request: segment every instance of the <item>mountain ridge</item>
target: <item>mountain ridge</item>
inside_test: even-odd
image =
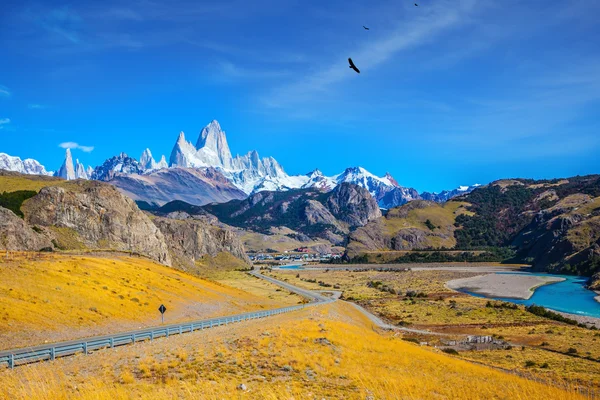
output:
[[[70,149],[66,149],[64,162],[55,175],[68,180],[77,179],[89,179],[105,181],[114,184],[125,192],[133,193],[135,200],[145,201],[151,204],[162,204],[177,199],[195,203],[199,205],[214,201],[227,201],[240,197],[237,193],[229,197],[220,192],[233,192],[232,185],[247,196],[263,191],[282,191],[313,188],[323,191],[330,191],[342,183],[353,183],[367,189],[376,200],[381,208],[388,209],[404,204],[410,201],[422,199],[441,202],[471,191],[480,185],[466,186],[437,193],[418,193],[415,189],[401,186],[388,172],[381,178],[360,167],[350,167],[338,174],[326,177],[318,168],[305,175],[288,175],[280,164],[272,157],[261,157],[254,149],[243,155],[232,156],[226,136],[218,121],[213,120],[201,130],[195,144],[187,140],[184,132],[180,132],[171,151],[168,164],[164,154],[158,162],[154,159],[149,148],[145,149],[138,160],[124,153],[111,157],[95,168],[86,168],[76,159],[74,163]],[[181,182],[182,176],[176,173],[162,173],[163,179],[174,179],[163,187],[170,186],[173,196],[170,200],[156,188],[157,181],[146,184],[140,184],[144,176],[149,176],[157,172],[175,168],[191,168],[200,170],[212,168],[208,175],[215,175],[217,170],[231,185],[215,189],[215,197],[196,195],[197,200],[190,196],[189,189],[201,174],[196,174],[196,178],[189,182]],[[0,168],[22,172],[26,171],[19,163],[3,161],[0,154]],[[37,167],[28,169],[30,173],[44,173],[45,169],[41,164]],[[200,178],[200,187],[212,186],[214,182]],[[136,187],[127,188],[125,180]]]

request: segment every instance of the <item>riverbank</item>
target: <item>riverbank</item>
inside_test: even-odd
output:
[[[552,311],[557,313],[567,318],[572,319],[578,322],[586,325],[591,327],[592,326],[597,327],[595,328],[600,329],[600,318],[579,315],[577,314],[561,312],[560,311],[552,310]],[[597,300],[600,296],[596,298]]]
[[[533,295],[536,288],[545,285],[564,281],[564,278],[548,276],[542,276],[514,274],[487,274],[468,278],[464,278],[450,281],[446,283],[446,287],[453,290],[462,291],[466,291],[482,295],[486,297],[508,298],[522,300],[528,300]]]

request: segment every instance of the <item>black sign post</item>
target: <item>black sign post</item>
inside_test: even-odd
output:
[[[162,303],[161,305],[158,310],[159,310],[161,314],[162,322],[164,325],[164,314],[166,310],[166,308]]]

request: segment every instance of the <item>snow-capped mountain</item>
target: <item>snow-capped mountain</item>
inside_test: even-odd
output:
[[[461,195],[467,194],[471,192],[477,188],[483,186],[480,184],[476,184],[469,186],[461,186],[453,190],[445,190],[439,193],[434,193],[424,192],[420,195],[424,200],[428,200],[438,202],[444,202]]]
[[[165,157],[163,154],[159,162],[155,161],[149,148],[145,149],[140,158],[139,165],[146,171],[153,171],[165,168],[169,168]]]
[[[248,194],[255,192],[257,188],[266,188],[260,190],[270,190],[277,187],[283,190],[295,187],[300,187],[302,182],[297,179],[291,179],[284,171],[280,164],[273,157],[260,158],[256,151],[251,151],[243,156],[232,157],[225,134],[217,121],[213,120],[210,124],[203,128],[195,145],[186,140],[184,132],[180,132],[170,157],[170,167],[179,167],[196,168],[213,167],[221,170],[224,175],[231,180],[233,184]]]
[[[66,149],[65,159],[62,165],[59,169],[54,175],[62,178],[67,180],[82,179],[90,179],[90,174],[91,168],[90,166],[86,169],[82,163],[81,164],[77,158],[74,164],[72,156],[70,149]]]
[[[388,172],[381,178],[360,167],[351,167],[334,176],[326,176],[317,169],[305,175],[288,175],[280,164],[272,157],[261,158],[255,150],[243,155],[232,156],[225,133],[217,121],[213,120],[201,130],[195,144],[187,140],[184,132],[180,132],[167,162],[164,155],[157,163],[148,147],[143,152],[139,160],[122,153],[107,160],[96,168],[86,168],[77,159],[74,164],[71,151],[67,149],[64,163],[55,175],[68,179],[92,179],[112,182],[123,191],[140,200],[158,203],[169,201],[169,195],[174,199],[199,202],[220,201],[264,191],[281,191],[314,188],[327,192],[332,190],[342,183],[352,183],[367,189],[382,209],[396,207],[413,200],[422,199],[443,202],[456,196],[468,193],[480,185],[462,186],[454,190],[437,193],[419,193],[414,189],[401,186]],[[26,173],[49,174],[37,161],[29,159],[22,161],[17,157],[13,157],[0,153],[0,168]]]
[[[21,158],[15,156],[11,156],[5,153],[0,153],[0,169],[5,170],[17,172],[25,174],[38,175],[51,175],[54,173],[46,171],[45,167],[37,161],[33,159],[27,159],[21,160]]]
[[[110,181],[117,173],[128,174],[142,174],[144,170],[138,161],[135,159],[122,152],[122,153],[107,160],[101,165],[95,168],[90,177],[91,179],[105,181]]]
[[[68,147],[66,150],[65,159],[63,163],[59,169],[54,176],[60,177],[67,180],[72,180],[76,179],[76,174],[71,153],[70,149]]]

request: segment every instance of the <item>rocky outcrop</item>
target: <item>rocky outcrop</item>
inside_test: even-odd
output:
[[[50,240],[37,232],[29,226],[20,218],[11,211],[0,206],[0,250],[23,251],[38,251],[42,249],[52,247]]]
[[[146,214],[139,210],[135,203],[112,186],[95,182],[79,181],[69,188],[57,187],[42,188],[38,194],[25,202],[22,207],[27,224],[54,228],[66,228],[73,232],[86,247],[94,249],[107,248],[126,251],[135,251],[163,264],[170,265],[171,261],[163,235]]]
[[[379,218],[382,214],[377,202],[371,195],[368,190],[359,186],[348,183],[342,183],[335,188],[329,195],[325,203],[327,207],[336,218],[347,223],[351,226],[364,226],[370,221]]]
[[[190,219],[182,220],[156,217],[153,222],[157,226],[164,236],[172,256],[178,266],[189,272],[194,271],[196,261],[205,255],[215,256],[222,252],[226,252],[248,263],[250,262],[247,257],[242,243],[234,232],[228,229],[212,225],[202,221]]]

